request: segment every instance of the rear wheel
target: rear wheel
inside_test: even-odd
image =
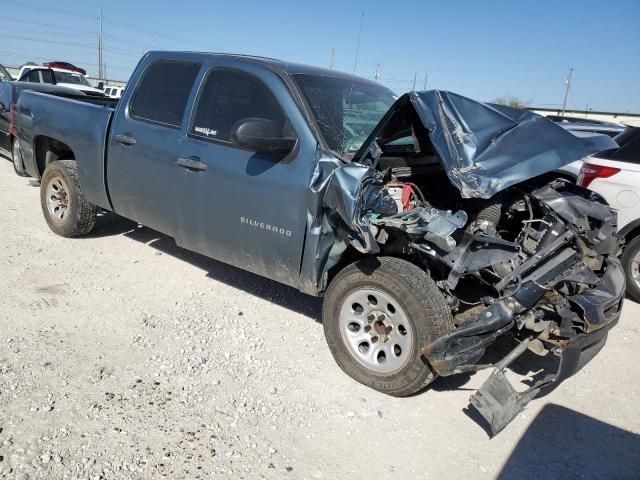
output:
[[[76,162],[72,160],[59,160],[51,163],[47,166],[42,177],[40,189],[41,205],[46,221],[53,232],[64,237],[74,237],[84,235],[90,232],[94,228],[97,211],[96,207],[87,201],[82,193],[78,179]]]
[[[625,248],[621,259],[626,278],[627,292],[636,301],[640,302],[640,236],[630,241]]]
[[[421,348],[454,328],[451,313],[445,299],[431,278],[417,266],[401,259],[389,257],[379,257],[362,260],[343,269],[330,284],[325,297],[323,309],[323,322],[325,335],[334,358],[343,371],[358,381],[379,391],[396,396],[406,396],[421,390],[434,379],[435,375],[420,352]]]
[[[17,138],[13,138],[11,151],[12,155],[12,161],[14,170],[17,175],[23,177],[29,176],[24,169],[24,165],[22,160],[22,156],[18,140]]]

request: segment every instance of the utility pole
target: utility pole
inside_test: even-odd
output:
[[[563,117],[565,113],[567,100],[570,89],[573,71],[574,69],[572,66],[569,70],[568,76],[566,80],[565,81],[566,87],[561,116],[562,115]]]
[[[428,77],[428,73],[425,73],[424,83],[423,90],[425,90],[426,92],[427,87]]]
[[[416,91],[416,85],[417,77],[417,73],[414,73],[414,77],[413,82],[412,91]]]
[[[376,64],[375,72],[374,73],[374,77],[375,81],[378,81],[381,75],[380,70],[380,64]]]
[[[98,64],[99,68],[98,75],[99,79],[103,79],[104,75],[103,40],[103,19],[102,4],[100,7],[100,14],[98,22],[99,24],[98,49]]]
[[[333,69],[334,65],[335,55],[335,48],[332,48],[331,50],[331,54],[330,69]]]
[[[363,25],[364,17],[364,11],[361,15],[361,18],[359,32],[357,40],[356,52],[355,56],[353,73],[355,76],[357,64],[359,51],[360,42]]]

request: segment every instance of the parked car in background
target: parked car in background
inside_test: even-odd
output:
[[[12,76],[11,75],[1,63],[0,66],[0,81],[4,82],[8,81],[12,81],[14,80]]]
[[[445,91],[414,92],[398,97],[376,82],[331,70],[256,57],[186,52],[150,52],[141,59],[122,98],[113,109],[27,91],[16,106],[26,170],[41,181],[41,206],[46,223],[58,236],[77,237],[92,231],[100,207],[174,237],[178,245],[317,296],[324,295],[323,326],[330,351],[341,368],[359,382],[396,397],[418,393],[437,377],[486,368],[478,363],[492,341],[516,343],[471,401],[496,432],[508,424],[541,389],[555,386],[582,367],[604,346],[609,330],[617,324],[624,295],[624,275],[617,256],[616,213],[590,191],[548,175],[563,164],[598,151],[590,139],[579,139],[531,112],[482,103]],[[516,392],[504,375],[504,368],[529,348],[538,354],[563,357],[560,365],[525,392]]]
[[[627,293],[635,299],[640,302],[640,125],[636,127],[630,127],[623,133],[615,138],[620,147],[607,150],[586,158],[580,172],[578,184],[592,190],[600,195],[608,202],[610,206],[618,210],[618,226],[621,237],[625,239],[625,245],[623,250],[622,261],[627,283]]]
[[[21,93],[26,90],[30,90],[44,92],[58,95],[77,96],[86,96],[82,92],[64,87],[45,84],[36,84],[32,83],[11,81],[11,82],[0,82],[0,152],[11,158],[16,173],[20,176],[27,176],[23,165],[19,142],[16,139],[18,134],[15,122],[15,107]]]
[[[556,115],[547,115],[546,118],[550,119],[562,127],[570,131],[609,135],[607,136],[613,137],[623,132],[626,128],[622,125],[617,123],[585,118]]]
[[[18,77],[19,81],[24,81],[34,83],[44,83],[66,87],[80,91],[88,95],[105,96],[104,92],[99,89],[92,87],[86,78],[81,73],[73,71],[55,68],[51,68],[36,66],[24,66],[20,71]]]
[[[43,63],[43,66],[50,68],[56,68],[76,72],[82,75],[86,75],[86,70],[76,66],[70,63],[61,61],[53,61],[49,62]]]
[[[109,97],[118,99],[121,98],[124,91],[124,87],[118,87],[108,86],[104,88],[104,93]]]
[[[592,141],[597,144],[600,151],[608,150],[619,147],[616,141],[617,136],[613,138],[606,134],[586,132],[583,131],[567,130],[575,136],[581,138],[588,138]],[[563,166],[557,171],[559,177],[561,177],[575,183],[580,173],[580,170],[585,160],[581,159]]]

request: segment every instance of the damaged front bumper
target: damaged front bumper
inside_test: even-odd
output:
[[[587,326],[585,330],[561,341],[552,350],[560,359],[558,370],[548,375],[524,392],[517,392],[505,377],[504,369],[531,347],[531,338],[527,338],[502,360],[494,365],[474,365],[482,356],[487,345],[514,326],[517,317],[535,305],[545,293],[545,288],[532,281],[527,282],[513,296],[489,306],[479,315],[464,323],[453,332],[440,338],[423,348],[422,352],[433,369],[442,376],[494,367],[494,371],[489,378],[471,398],[471,403],[488,422],[493,434],[499,433],[543,388],[554,388],[565,379],[573,375],[594,357],[605,345],[608,332],[619,320],[625,289],[625,277],[620,261],[613,256],[606,259],[606,270],[599,285],[569,299],[581,312],[581,318]]]

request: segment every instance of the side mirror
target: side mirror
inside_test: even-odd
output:
[[[286,154],[292,151],[298,139],[289,137],[282,137],[281,128],[274,122],[270,120],[262,118],[248,118],[238,121],[231,130],[231,141],[235,145],[262,153],[273,153]]]

